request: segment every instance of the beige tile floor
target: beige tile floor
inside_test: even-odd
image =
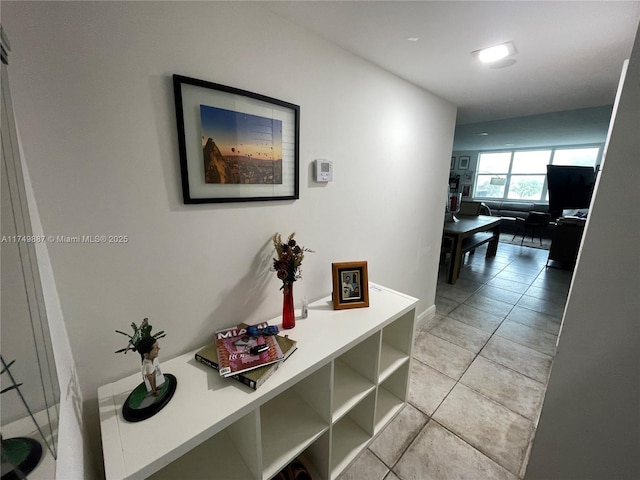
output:
[[[341,476],[341,480],[509,479],[514,480],[523,478],[555,351],[555,347],[572,272],[545,267],[548,251],[501,243],[495,258],[485,259],[486,247],[479,248],[473,256],[467,255],[460,277],[455,285],[445,284],[443,268],[439,274],[436,296],[436,316],[416,333],[408,404],[403,410]]]

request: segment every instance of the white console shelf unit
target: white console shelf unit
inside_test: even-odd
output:
[[[128,395],[141,381],[140,373],[100,387],[98,391],[104,461],[107,479],[131,479],[218,478],[228,480],[268,480],[296,457],[301,457],[315,479],[333,480],[403,408],[407,400],[417,299],[370,282],[370,307],[334,311],[330,297],[311,303],[308,319],[297,319],[295,328],[282,332],[298,342],[298,350],[255,392],[236,380],[221,378],[217,371],[194,360],[195,350],[161,364],[163,371],[177,376],[177,389],[170,403],[152,418],[136,423],[129,423],[122,418],[122,406]],[[282,320],[279,316],[268,323],[277,325]]]

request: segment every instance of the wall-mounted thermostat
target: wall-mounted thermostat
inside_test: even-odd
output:
[[[333,175],[332,162],[324,159],[315,159],[315,178],[316,182],[331,182],[333,179]]]

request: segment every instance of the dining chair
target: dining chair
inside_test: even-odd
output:
[[[535,233],[537,232],[540,240],[540,244],[542,247],[542,236],[549,224],[551,218],[549,213],[532,211],[526,218],[516,217],[517,230],[512,239],[513,241],[522,229],[522,235],[521,246],[526,236],[527,230],[531,230],[531,239],[533,242]]]

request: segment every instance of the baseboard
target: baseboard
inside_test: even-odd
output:
[[[430,320],[434,318],[436,313],[436,307],[434,303],[424,311],[417,316],[416,323],[416,330],[420,329],[424,325]]]

